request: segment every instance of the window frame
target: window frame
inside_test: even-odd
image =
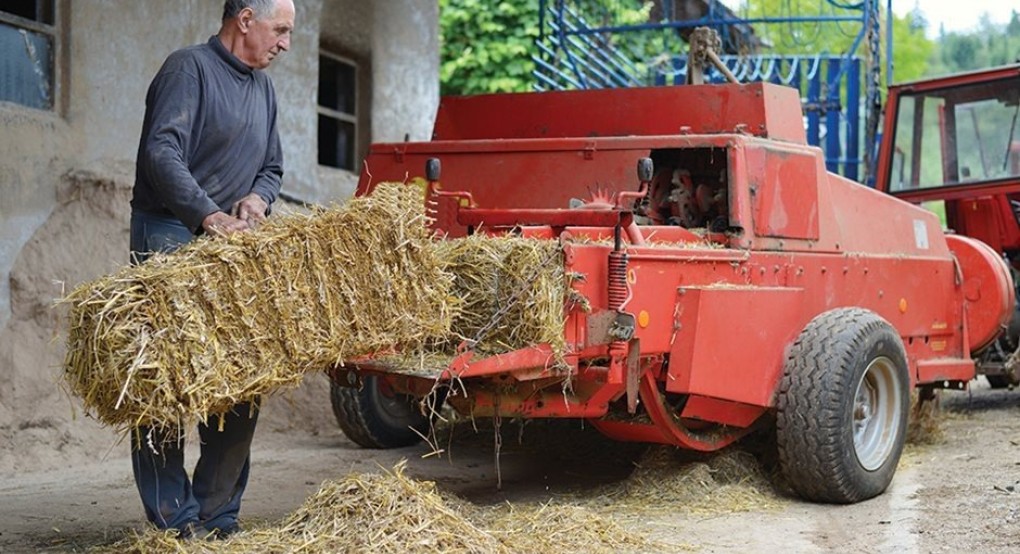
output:
[[[354,81],[352,85],[352,89],[354,94],[353,113],[348,113],[323,106],[319,101],[318,95],[316,101],[317,115],[327,117],[353,125],[352,140],[352,164],[351,168],[318,163],[319,166],[332,168],[338,170],[350,172],[358,172],[357,161],[360,150],[360,131],[359,114],[360,92],[359,88],[361,67],[357,61],[329,50],[324,47],[319,47],[319,56],[329,58],[336,62],[347,65],[353,68]],[[322,67],[320,63],[319,71],[321,76]],[[322,147],[318,143],[317,148]]]
[[[50,106],[43,108],[35,107],[11,100],[0,99],[0,104],[7,104],[23,109],[28,109],[47,113],[62,114],[64,105],[63,88],[64,60],[64,43],[66,38],[62,30],[63,24],[65,0],[52,0],[52,24],[44,23],[0,10],[0,24],[4,24],[15,28],[46,35],[50,38],[52,46],[52,59],[50,91]],[[42,0],[35,0],[36,4]]]

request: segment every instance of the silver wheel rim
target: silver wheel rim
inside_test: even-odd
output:
[[[879,469],[889,457],[896,445],[899,431],[899,420],[902,416],[902,385],[896,375],[896,366],[888,357],[877,357],[870,362],[857,385],[854,400],[852,418],[852,427],[855,453],[859,462],[864,469],[871,471]]]
[[[418,421],[418,413],[414,408],[412,398],[395,392],[387,394],[382,390],[382,384],[377,381],[373,393],[376,397],[378,410],[377,416],[392,428],[403,429],[415,425]]]

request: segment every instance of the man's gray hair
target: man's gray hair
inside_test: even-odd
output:
[[[261,19],[272,14],[276,0],[226,0],[224,4],[223,17],[223,22],[236,17],[244,8],[251,8],[256,18]]]

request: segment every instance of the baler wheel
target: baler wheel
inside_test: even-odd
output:
[[[1003,389],[1015,385],[1008,375],[998,374],[994,375],[985,375],[985,377],[992,389]]]
[[[419,399],[394,392],[383,380],[375,376],[364,376],[359,388],[341,386],[331,381],[331,403],[338,425],[348,438],[362,447],[384,449],[405,447],[416,444],[422,440],[422,436],[427,436],[432,420],[421,412]]]
[[[780,385],[777,406],[777,436],[780,465],[792,488],[806,499],[823,502],[854,503],[882,494],[891,481],[904,446],[909,407],[909,380],[904,347],[895,329],[878,315],[863,309],[842,308],[819,315],[808,324],[791,348]]]

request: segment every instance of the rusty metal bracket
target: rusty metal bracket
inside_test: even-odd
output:
[[[628,346],[628,352],[625,364],[626,373],[625,376],[626,391],[628,410],[629,414],[635,414],[639,397],[640,387],[641,366],[640,361],[640,339],[634,338],[629,341]]]
[[[618,312],[608,332],[609,336],[615,340],[626,341],[630,341],[633,337],[636,325],[636,319],[634,315],[626,312]]]

